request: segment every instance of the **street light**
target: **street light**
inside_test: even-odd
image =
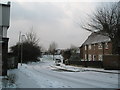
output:
[[[21,35],[21,65],[22,67],[22,63],[23,55],[23,37],[25,37],[25,35]]]

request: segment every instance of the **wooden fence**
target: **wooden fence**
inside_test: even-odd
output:
[[[104,55],[103,58],[103,65],[104,69],[115,69],[120,70],[120,56],[118,55]]]
[[[75,60],[70,60],[68,61],[70,65],[76,65],[86,67],[92,67],[103,68],[103,62],[101,61],[82,61],[78,60],[74,61]]]

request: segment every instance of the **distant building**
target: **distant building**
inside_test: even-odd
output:
[[[92,33],[88,38],[82,45],[80,48],[80,57],[85,61],[102,61],[103,59],[103,55],[113,54],[112,53],[112,44],[110,38],[106,36],[95,33]]]

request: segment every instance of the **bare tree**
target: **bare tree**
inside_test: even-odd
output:
[[[53,56],[53,61],[54,59],[55,51],[57,47],[57,43],[53,42],[52,42],[49,47],[49,51]]]
[[[41,56],[41,46],[39,46],[39,39],[33,31],[29,31],[31,32],[26,33],[25,37],[26,35],[26,37],[24,41],[18,43],[10,48],[12,53],[13,53],[14,56],[18,56],[19,60],[19,62],[25,62],[25,63],[31,61],[38,61],[39,59],[37,58]],[[18,54],[19,51],[19,56]],[[19,46],[19,50],[18,48]],[[21,58],[21,61],[20,60]]]
[[[34,45],[40,44],[38,43],[40,42],[38,37],[37,36],[35,32],[34,33],[32,29],[30,32],[26,33],[26,38],[27,40],[26,41]]]
[[[94,12],[92,17],[91,18],[91,22],[86,25],[88,26],[82,26],[82,28],[84,28],[86,30],[96,33],[101,34],[107,36],[111,39],[112,45],[112,53],[115,54],[120,54],[120,2],[116,3],[112,3],[108,5],[110,6],[107,6],[107,5],[103,7],[103,5],[101,8],[97,8],[95,12]]]
[[[74,45],[71,45],[70,48],[71,53],[76,53],[77,49],[78,48]]]

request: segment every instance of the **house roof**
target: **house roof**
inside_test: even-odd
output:
[[[84,45],[93,44],[103,42],[107,42],[111,41],[109,37],[108,36],[100,35],[102,34],[92,33],[83,44]]]
[[[8,0],[7,4],[3,4],[1,2],[0,5],[5,6],[11,7],[10,6],[11,1],[10,3]]]

